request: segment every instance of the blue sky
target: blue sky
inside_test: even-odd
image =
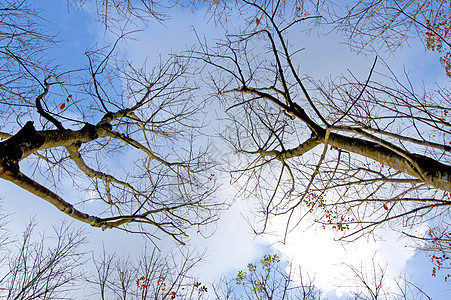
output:
[[[245,218],[253,218],[248,212],[254,208],[253,199],[236,202],[229,211],[224,212],[221,219],[215,227],[215,234],[207,239],[194,235],[192,242],[199,250],[206,249],[206,264],[198,268],[200,278],[205,280],[218,279],[223,274],[236,274],[237,270],[245,268],[248,262],[258,260],[265,254],[277,252],[285,259],[300,265],[310,274],[314,274],[319,285],[334,294],[334,286],[341,284],[336,278],[348,273],[339,263],[344,262],[358,265],[375,257],[380,264],[387,265],[389,276],[395,276],[402,272],[424,287],[425,291],[435,299],[446,299],[448,285],[444,284],[441,278],[431,278],[432,267],[427,258],[420,254],[415,255],[410,248],[402,246],[406,244],[390,231],[381,232],[384,240],[380,241],[361,240],[345,248],[333,241],[333,236],[327,233],[310,231],[306,228],[301,228],[291,234],[290,242],[285,245],[279,243],[280,238],[273,236],[254,236]],[[194,30],[201,36],[210,39],[219,38],[223,31],[207,21],[204,10],[194,14],[188,11],[174,10],[171,14],[172,18],[162,23],[152,22],[137,29],[144,30],[133,35],[134,40],[129,40],[120,45],[120,54],[138,64],[143,62],[147,57],[149,63],[156,61],[160,55],[182,51],[196,42]],[[95,45],[110,45],[114,39],[94,18],[94,8],[87,7],[82,11],[69,5],[64,1],[45,1],[42,16],[53,24],[52,31],[59,34],[62,41],[57,48],[49,52],[49,56],[64,69],[77,68],[88,64],[84,52]],[[365,78],[374,59],[374,55],[358,56],[350,52],[339,36],[330,36],[326,39],[313,35],[309,36],[304,34],[291,39],[307,49],[299,54],[303,70],[317,79],[332,78],[349,69],[358,77]],[[34,216],[41,229],[45,229],[64,217],[54,208],[45,202],[17,189],[10,184],[2,181],[0,187],[4,208],[16,217],[11,223],[18,231],[22,230],[24,221]],[[424,52],[421,44],[413,42],[410,48],[399,49],[402,55],[386,57],[395,71],[414,66],[413,77],[414,82],[421,80],[447,82],[434,54]],[[136,256],[145,243],[141,236],[133,236],[117,231],[102,231],[87,228],[92,248],[99,247],[103,244],[125,255]],[[228,186],[228,179],[224,178],[223,197],[231,199],[234,192],[233,188]],[[158,244],[164,251],[173,246],[173,241],[164,239]],[[272,229],[276,231],[284,226],[274,220]],[[36,5],[43,5],[44,2],[36,1]],[[212,116],[219,112],[210,111]],[[223,147],[219,144],[215,144],[218,149]]]

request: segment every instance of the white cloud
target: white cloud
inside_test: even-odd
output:
[[[377,232],[381,239],[361,238],[351,243],[345,244],[335,240],[335,234],[330,228],[318,229],[309,225],[308,221],[301,224],[288,234],[286,244],[280,243],[281,236],[270,236],[269,239],[275,248],[292,260],[292,266],[301,268],[303,273],[315,278],[315,285],[327,292],[333,291],[338,294],[355,291],[355,284],[348,284],[354,275],[351,269],[345,265],[360,269],[372,268],[373,264],[386,269],[385,277],[394,278],[403,272],[408,260],[415,254],[411,248],[404,247],[406,242],[399,238],[399,234],[391,230],[381,230]],[[277,232],[285,232],[285,219],[279,219],[273,219],[269,230]]]

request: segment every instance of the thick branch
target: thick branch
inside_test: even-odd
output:
[[[380,163],[417,178],[424,182],[442,190],[451,191],[451,167],[433,159],[422,155],[414,154],[405,152],[399,153],[385,146],[375,142],[334,133],[330,133],[327,144],[339,149],[358,154],[376,161]],[[318,145],[325,142],[325,137],[319,136],[314,136],[301,144],[295,148],[282,151],[259,151],[253,152],[265,156],[274,156],[281,159],[288,159],[301,156]]]
[[[33,122],[29,121],[13,136],[5,141],[0,142],[0,166],[4,167],[9,164],[15,164],[36,151],[56,147],[68,147],[78,142],[85,143],[107,135],[108,130],[107,126],[103,126],[85,125],[82,129],[75,131],[69,129],[59,130],[54,130],[36,131],[33,125]]]
[[[446,165],[428,157],[416,154],[408,154],[407,158],[393,151],[386,147],[374,142],[333,133],[330,133],[328,144],[333,147],[355,153],[377,161],[383,164],[415,177],[437,188],[451,192],[451,166]]]
[[[71,217],[81,221],[89,224],[95,227],[101,227],[106,230],[105,223],[100,218],[83,213],[77,210],[69,203],[65,201],[59,196],[50,190],[36,182],[17,170],[18,171],[8,171],[0,172],[0,177],[13,183],[25,190],[26,190],[39,197],[47,201],[64,213]]]
[[[154,222],[148,218],[149,214],[162,212],[168,210],[165,208],[149,211],[142,214],[137,214],[120,216],[116,216],[105,218],[101,218],[84,213],[74,208],[73,205],[65,201],[55,193],[31,179],[19,171],[8,171],[0,173],[0,177],[13,183],[20,187],[45,200],[67,215],[82,222],[89,224],[94,227],[98,227],[103,229],[116,228],[128,223],[135,222],[139,222],[148,223],[155,226],[172,235],[173,235],[159,224]]]
[[[6,140],[7,141],[0,142],[0,173],[5,169],[13,168],[14,169],[18,168],[17,163],[24,157],[35,151],[39,148],[45,143],[45,139],[40,135],[38,134],[33,125],[33,122],[29,121],[13,136]]]

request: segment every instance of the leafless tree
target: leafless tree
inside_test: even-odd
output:
[[[0,298],[5,299],[73,299],[86,298],[97,299],[202,299],[207,291],[205,285],[199,283],[194,276],[193,267],[201,263],[202,255],[182,249],[164,257],[156,249],[149,251],[145,247],[139,259],[126,259],[124,255],[108,254],[105,249],[99,257],[97,251],[92,251],[93,259],[90,259],[86,249],[86,237],[80,229],[74,229],[72,224],[63,223],[54,227],[53,234],[37,234],[35,222],[31,221],[27,226],[21,238],[13,239],[6,223],[1,225],[0,255],[1,259],[0,270]],[[3,216],[3,220],[8,219]]]
[[[72,229],[66,223],[54,228],[54,234],[49,236],[42,235],[37,237],[34,231],[35,224],[31,221],[27,226],[21,238],[17,240],[2,240],[2,256],[0,284],[0,295],[2,299],[65,299],[72,296],[82,283],[79,279],[82,274],[82,267],[86,260],[85,253],[82,249],[86,241],[82,232],[76,229]]]
[[[396,278],[388,278],[386,268],[377,265],[373,258],[373,260],[364,265],[357,267],[349,265],[344,266],[352,272],[350,278],[344,278],[342,287],[349,288],[350,292],[347,299],[359,299],[364,300],[387,299],[431,299],[424,290],[418,286],[404,275],[402,275]]]
[[[25,77],[18,75],[21,87],[16,89],[5,79],[10,77],[7,69],[1,69],[6,86],[10,86],[9,98],[1,103],[1,114],[2,129],[0,135],[5,141],[0,142],[0,177],[11,182],[50,203],[70,217],[102,229],[119,228],[127,231],[144,233],[151,237],[156,230],[167,234],[181,242],[187,228],[201,226],[213,221],[220,206],[212,196],[215,189],[212,160],[208,156],[208,140],[198,137],[203,125],[202,101],[198,102],[194,94],[197,85],[188,81],[189,63],[175,58],[159,62],[150,70],[145,66],[139,68],[126,61],[120,61],[115,54],[122,38],[109,48],[91,50],[86,53],[88,65],[85,69],[67,71],[30,68],[28,62],[19,54],[27,48],[11,51],[6,45],[1,59],[16,67]],[[78,200],[67,192],[65,197],[63,188],[68,185],[74,185],[80,192]],[[30,45],[40,42],[41,35],[32,35]],[[14,38],[15,22],[5,29]],[[9,10],[3,10],[6,21],[9,17]],[[29,175],[23,171],[24,167],[30,169]],[[25,27],[24,34],[31,34]],[[28,25],[33,30],[34,23]]]
[[[193,273],[193,268],[202,261],[202,255],[182,250],[163,256],[155,249],[150,252],[145,248],[138,260],[127,259],[122,256],[113,254],[108,254],[104,251],[102,256],[98,258],[94,258],[95,268],[97,273],[92,275],[86,274],[86,279],[93,291],[92,296],[97,299],[203,299],[207,292],[207,288],[196,280]]]
[[[36,235],[35,226],[31,221],[20,239],[11,239],[5,231],[7,226],[2,225],[2,238],[0,246],[2,262],[0,269],[0,296],[5,299],[186,299],[327,299],[315,285],[315,280],[302,272],[296,273],[292,265],[287,268],[286,263],[281,263],[277,255],[267,255],[257,263],[250,263],[245,271],[241,271],[233,278],[223,276],[220,282],[199,282],[196,276],[195,267],[202,263],[202,255],[182,249],[163,255],[155,249],[150,252],[146,247],[138,259],[127,258],[121,254],[110,254],[104,248],[103,253],[93,252],[93,260],[89,259],[84,249],[86,241],[84,233],[65,224],[55,227],[53,235]],[[429,299],[425,292],[405,277],[400,277],[394,281],[387,278],[385,269],[373,265],[369,269],[349,266],[354,276],[344,279],[343,287],[356,292],[348,295],[348,299]]]
[[[450,93],[446,87],[439,87],[435,90],[424,90],[415,86],[406,78],[398,77],[383,63],[369,65],[367,78],[344,77],[328,82],[320,82],[300,73],[295,49],[291,49],[288,39],[290,30],[301,30],[303,23],[317,16],[301,16],[293,20],[277,18],[276,12],[266,10],[252,2],[243,1],[266,16],[266,22],[253,22],[245,32],[228,36],[214,47],[204,44],[192,55],[212,67],[210,82],[219,99],[226,105],[230,123],[224,134],[239,156],[236,165],[230,166],[234,182],[244,194],[260,200],[263,222],[256,232],[265,232],[270,217],[286,217],[285,236],[304,219],[313,219],[321,225],[337,230],[343,240],[352,240],[385,224],[408,235],[424,238],[420,225],[432,221],[449,220],[451,183],[449,117]]]

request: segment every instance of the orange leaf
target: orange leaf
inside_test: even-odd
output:
[[[256,24],[259,25],[261,21],[260,20],[259,18],[256,18]]]
[[[65,108],[65,103],[61,104],[60,108],[61,110]]]
[[[384,202],[383,207],[385,210],[388,210],[388,207]]]

